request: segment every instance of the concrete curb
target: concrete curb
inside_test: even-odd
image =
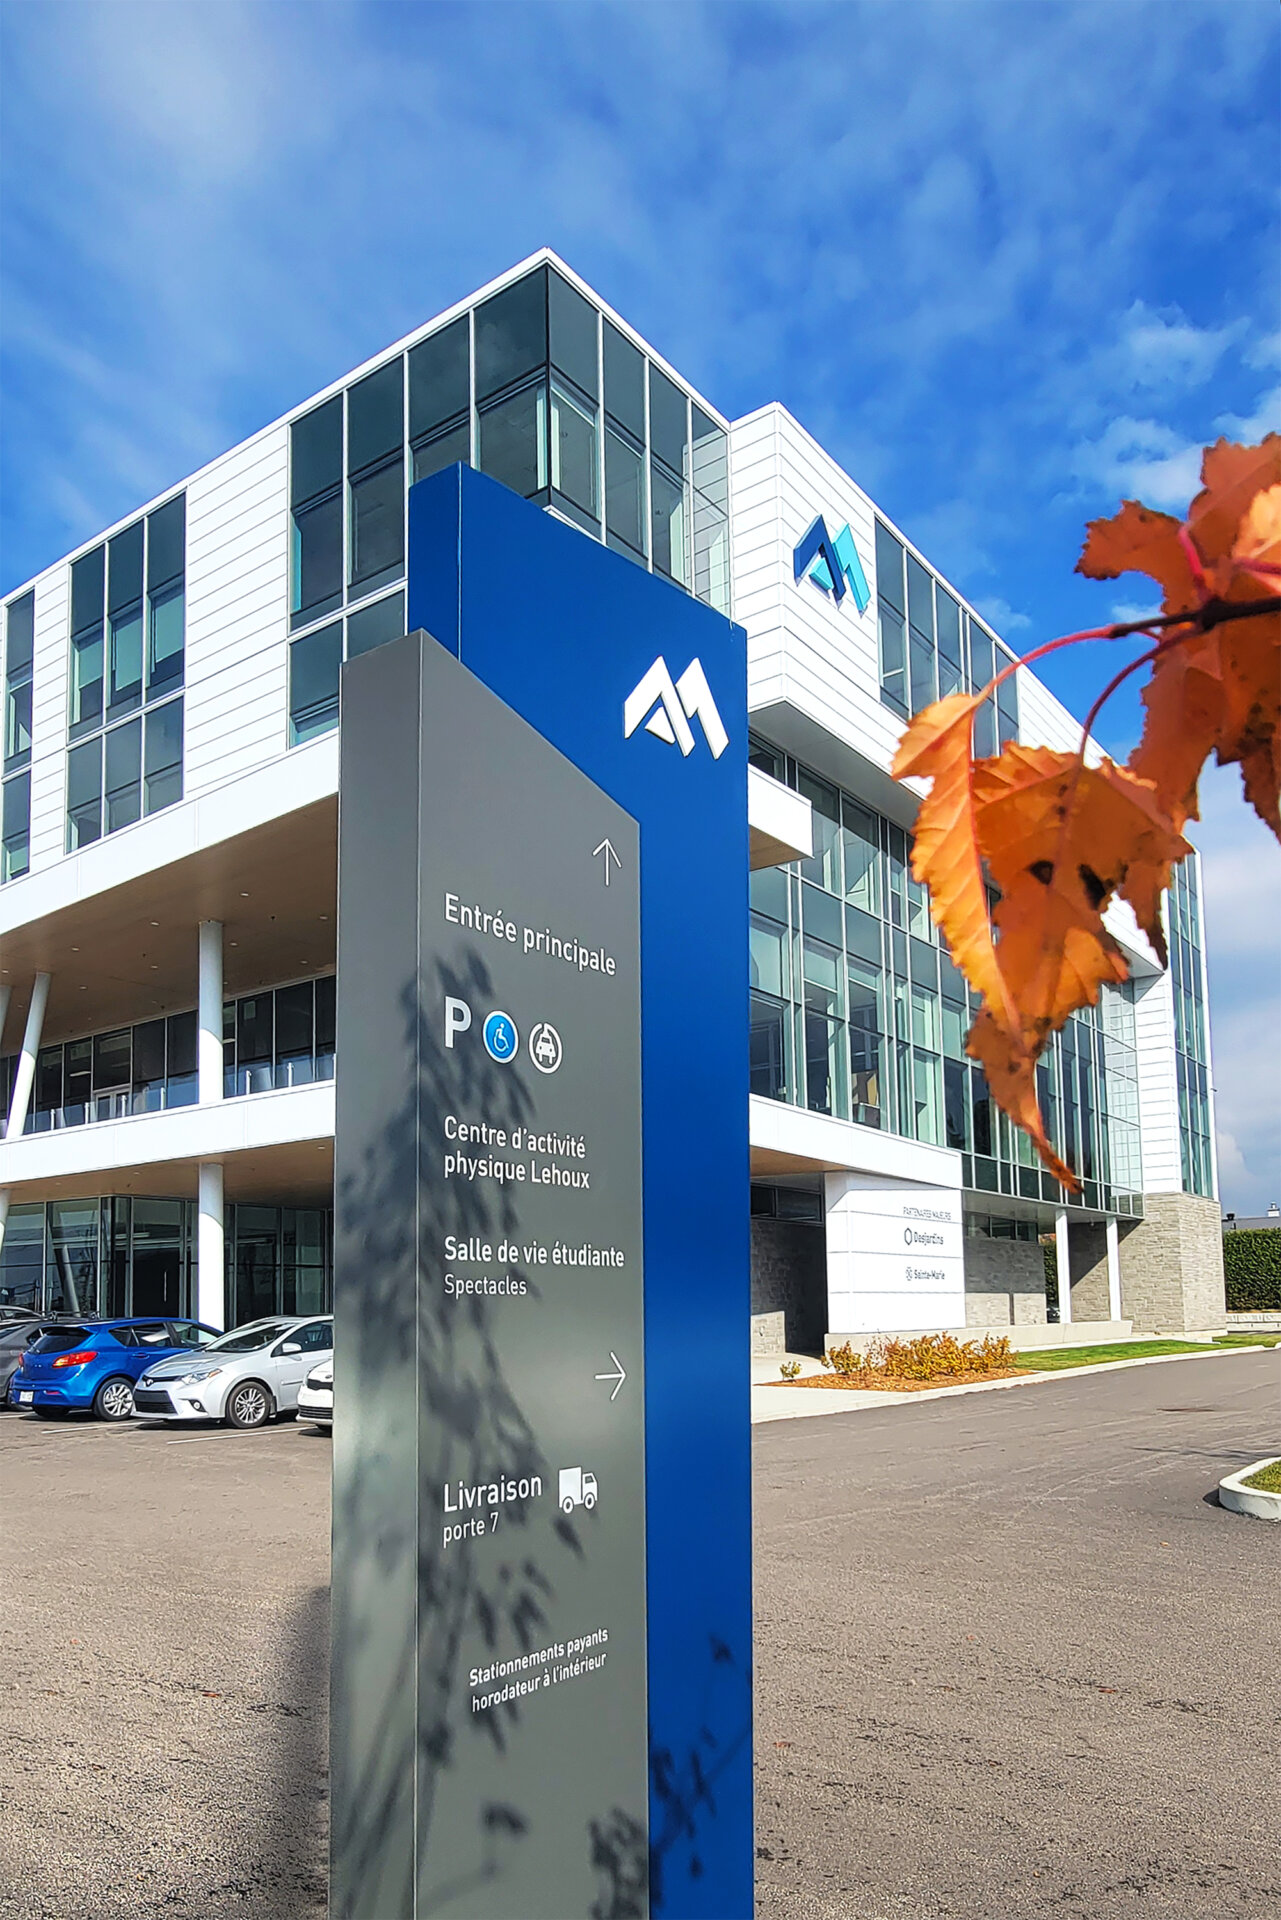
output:
[[[1281,1493],[1246,1487],[1243,1482],[1263,1467],[1276,1464],[1276,1455],[1260,1460],[1220,1480],[1218,1490],[1219,1502],[1225,1509],[1251,1517],[1281,1522]]]
[[[752,1386],[752,1424],[762,1424],[790,1418],[810,1418],[883,1406],[909,1404],[941,1398],[1047,1384],[1088,1375],[1204,1358],[1269,1351],[1265,1346],[1207,1348],[1204,1352],[1140,1357],[1026,1374],[1012,1378],[909,1392],[796,1388],[773,1384]]]

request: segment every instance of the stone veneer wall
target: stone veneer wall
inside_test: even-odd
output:
[[[1043,1253],[1040,1245],[1034,1242],[990,1239],[984,1235],[965,1235],[964,1246],[966,1325],[978,1328],[1047,1323]]]
[[[1106,1228],[1102,1223],[1074,1222],[1069,1220],[1069,1250],[1071,1313],[1073,1321],[1107,1321],[1110,1317],[1106,1246]]]
[[[826,1240],[822,1224],[790,1221],[755,1215],[751,1221],[751,1306],[754,1351],[785,1350],[799,1352],[821,1353],[827,1328]]]
[[[1215,1200],[1180,1193],[1149,1193],[1144,1196],[1145,1217],[1141,1222],[1119,1223],[1119,1245],[1123,1315],[1133,1320],[1136,1331],[1176,1333],[1210,1331],[1226,1327],[1220,1206]]]

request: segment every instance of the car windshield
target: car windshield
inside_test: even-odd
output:
[[[66,1351],[92,1343],[94,1336],[94,1329],[75,1326],[62,1326],[45,1331],[32,1349],[37,1353],[44,1353]]]
[[[263,1348],[290,1329],[289,1323],[273,1321],[252,1324],[232,1331],[211,1342],[201,1350],[203,1355],[221,1352],[249,1352]]]

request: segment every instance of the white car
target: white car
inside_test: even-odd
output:
[[[333,1354],[308,1373],[299,1392],[298,1403],[298,1414],[323,1428],[331,1428],[333,1420]]]
[[[332,1317],[281,1316],[261,1319],[225,1333],[194,1353],[166,1359],[145,1371],[134,1390],[134,1412],[142,1418],[174,1421],[217,1420],[238,1428],[259,1428],[277,1414],[295,1412],[305,1379],[321,1359],[332,1355]]]

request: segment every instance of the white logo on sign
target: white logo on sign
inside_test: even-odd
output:
[[[629,739],[640,726],[665,742],[678,745],[686,758],[697,744],[689,722],[698,718],[714,758],[718,759],[728,745],[728,738],[699,659],[694,659],[677,682],[673,681],[664,659],[660,655],[627,698],[624,707],[624,736]]]

